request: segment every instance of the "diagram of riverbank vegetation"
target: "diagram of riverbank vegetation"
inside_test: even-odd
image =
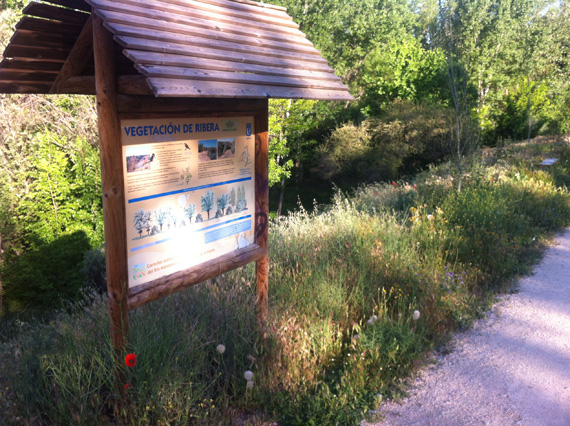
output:
[[[235,214],[248,210],[245,186],[235,186],[228,192],[224,192],[217,197],[214,191],[208,190],[201,196],[199,205],[190,202],[194,194],[179,194],[178,199],[178,206],[174,207],[167,204],[160,205],[154,209],[139,209],[134,213],[132,224],[138,235],[132,240],[138,240],[197,224]]]

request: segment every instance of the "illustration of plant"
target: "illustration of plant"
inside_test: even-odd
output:
[[[188,185],[192,177],[192,174],[190,173],[190,169],[188,166],[186,169],[182,169],[181,176],[181,178],[180,179],[185,182],[186,185]]]
[[[145,228],[145,213],[143,209],[141,209],[136,212],[135,212],[134,216],[133,225],[139,234],[139,237],[142,237],[142,233]]]
[[[196,211],[196,205],[191,203],[184,209],[184,213],[188,218],[190,224],[192,221],[192,217],[195,215]]]
[[[241,155],[240,161],[243,163],[244,163],[244,167],[248,166],[251,162],[251,158],[248,149],[247,145]]]
[[[160,231],[162,232],[163,226],[169,219],[170,213],[170,208],[166,208],[160,207],[158,209],[154,210],[154,214],[156,222],[159,226],[160,227]]]
[[[232,188],[229,197],[229,204],[235,208],[236,202],[236,195],[235,190],[236,189]]]
[[[196,217],[196,223],[200,223],[203,222],[203,218],[201,214],[198,214]]]
[[[210,211],[214,208],[215,196],[214,192],[212,192],[208,190],[206,194],[205,195],[201,197],[201,207],[203,212],[207,212],[208,216],[208,221],[210,218]]]
[[[217,200],[217,205],[218,209],[222,211],[222,215],[223,213],[228,205],[229,205],[229,198],[227,193],[223,193]]]
[[[152,212],[149,210],[144,213],[143,221],[144,223],[144,228],[146,229],[147,235],[147,236],[150,235],[152,223]]]

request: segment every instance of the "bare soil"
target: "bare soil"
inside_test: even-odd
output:
[[[487,314],[485,318],[477,322],[472,329],[455,337],[452,351],[447,356],[433,354],[433,363],[418,373],[409,391],[409,397],[399,402],[388,401],[379,407],[378,413],[386,418],[374,426],[473,426],[477,425],[510,426],[570,426],[570,229],[557,237],[553,246],[548,249],[542,262],[536,267],[533,275],[521,279],[517,294],[503,296]]]

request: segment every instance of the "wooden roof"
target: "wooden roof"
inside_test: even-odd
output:
[[[0,66],[0,93],[68,93],[95,94],[92,43],[91,13],[97,14],[114,36],[118,89],[122,94],[153,94],[158,97],[293,98],[329,100],[353,100],[347,88],[282,7],[245,0],[47,0],[43,3],[32,2],[24,10],[25,17],[16,25],[16,31],[5,51]]]

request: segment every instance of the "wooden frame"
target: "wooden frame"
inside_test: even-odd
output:
[[[95,58],[97,103],[101,144],[101,160],[107,258],[107,271],[112,343],[118,356],[124,352],[128,334],[128,311],[251,262],[257,261],[258,319],[262,323],[267,315],[268,285],[268,255],[267,250],[268,226],[268,99],[258,100],[228,99],[194,99],[160,100],[146,96],[129,96],[116,94],[118,85],[113,65],[112,35],[103,27],[100,17],[93,15],[93,46]],[[126,219],[121,137],[120,132],[120,120],[127,118],[150,118],[183,116],[218,117],[235,117],[245,115],[254,116],[255,146],[255,243],[248,247],[234,251],[196,266],[158,279],[129,290],[127,276]]]

